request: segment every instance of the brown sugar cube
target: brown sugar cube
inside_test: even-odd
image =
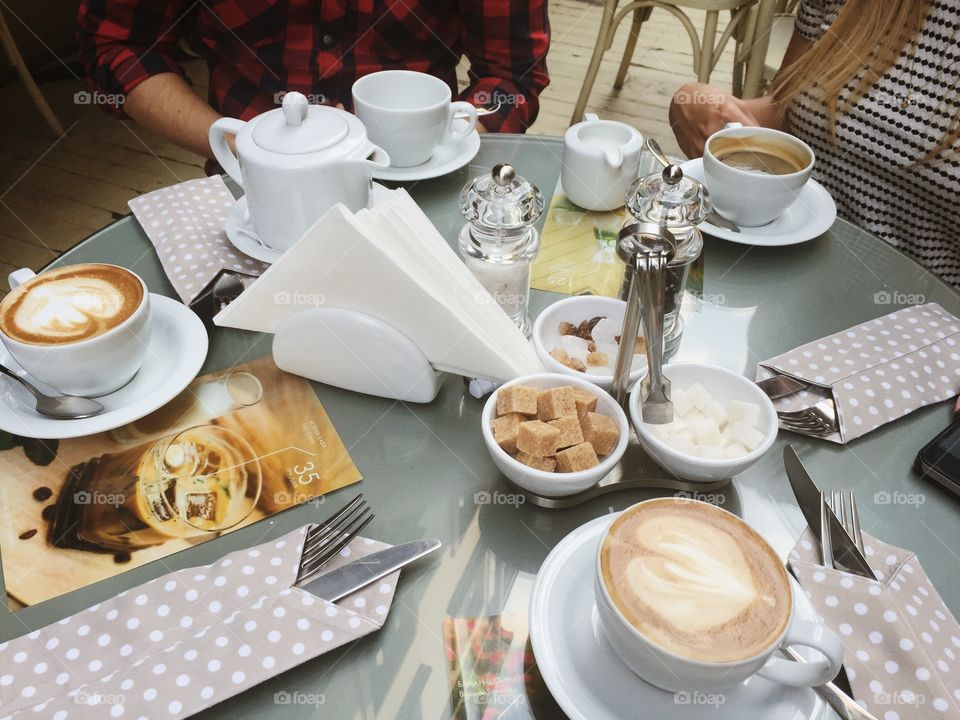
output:
[[[565,448],[585,442],[578,418],[575,416],[566,416],[548,422],[549,425],[560,429],[561,434],[557,444],[557,448]]]
[[[562,386],[541,391],[538,395],[538,415],[540,420],[544,422],[568,415],[576,415],[574,388],[570,386]]]
[[[585,413],[595,411],[597,406],[597,396],[585,390],[574,388],[575,403],[578,417],[582,417]]]
[[[575,472],[588,469],[599,464],[599,460],[593,446],[588,442],[584,442],[561,451],[556,454],[557,469],[561,472]]]
[[[572,357],[563,349],[558,347],[553,349],[550,353],[550,356],[565,366],[576,371],[585,372],[585,365],[577,359]]]
[[[561,433],[559,429],[538,420],[525,422],[520,424],[518,433],[517,446],[518,450],[527,454],[539,457],[551,456],[555,454]]]
[[[590,352],[587,356],[587,365],[593,367],[606,367],[609,363],[609,357],[606,353],[600,352]]]
[[[619,432],[614,421],[610,417],[593,412],[587,412],[580,420],[584,438],[587,442],[591,443],[596,452],[600,455],[607,455],[613,450],[619,438]]]
[[[646,341],[644,336],[638,336],[635,341],[634,346],[634,354],[644,354],[646,351]],[[621,339],[620,335],[615,336],[615,341],[619,344]]]
[[[497,396],[497,415],[501,416],[511,413],[519,413],[532,416],[537,414],[538,408],[537,402],[538,394],[537,389],[527,386],[517,385],[499,389]]]
[[[558,330],[561,336],[576,335],[578,327],[567,321],[562,321],[564,322],[559,323]]]
[[[556,472],[556,460],[552,457],[537,457],[523,452],[519,452],[515,459],[521,463],[532,468],[548,472]]]
[[[494,438],[503,450],[511,454],[517,452],[517,439],[520,424],[527,421],[527,417],[519,413],[509,413],[493,420],[492,427]]]

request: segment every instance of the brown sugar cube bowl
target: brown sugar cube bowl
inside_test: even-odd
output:
[[[550,305],[539,314],[533,325],[532,338],[535,349],[545,368],[550,372],[563,374],[584,379],[605,390],[610,390],[613,382],[613,369],[608,372],[582,372],[566,366],[550,355],[551,351],[560,345],[561,338],[560,323],[567,322],[576,325],[585,320],[600,316],[607,317],[622,326],[626,306],[624,301],[613,298],[586,295],[566,298]],[[644,355],[642,361],[638,360],[631,371],[629,387],[633,387],[646,373],[646,360]],[[611,365],[615,363],[616,356],[610,358]]]
[[[630,433],[627,418],[624,412],[611,396],[587,380],[560,374],[548,373],[524,376],[505,383],[488,398],[481,415],[481,430],[487,450],[497,468],[511,481],[523,489],[543,496],[560,497],[577,493],[592,487],[611,471],[618,464],[626,450]],[[531,467],[516,460],[500,447],[493,435],[492,424],[496,416],[497,393],[513,385],[523,385],[542,390],[550,388],[569,386],[593,393],[598,397],[596,412],[611,418],[619,430],[619,441],[609,455],[600,458],[600,463],[594,467],[578,472],[549,472]]]

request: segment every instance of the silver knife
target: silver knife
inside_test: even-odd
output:
[[[811,530],[817,539],[821,536],[821,492],[804,467],[794,448],[789,444],[784,448],[783,455],[785,469],[799,506]],[[875,580],[876,576],[867,562],[865,557],[845,530],[832,510],[827,508],[835,564],[852,573]]]
[[[442,545],[436,538],[405,543],[372,553],[339,568],[330,571],[303,585],[303,589],[318,597],[333,602],[382,578],[409,563],[432,552]]]
[[[877,720],[877,718],[858,704],[831,681],[824,685],[813,688],[843,720]],[[782,648],[782,652],[796,662],[804,662],[803,658],[790,647]]]

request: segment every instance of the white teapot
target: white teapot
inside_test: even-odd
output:
[[[626,123],[599,119],[596,114],[586,113],[582,122],[573,125],[565,131],[562,161],[561,183],[565,196],[583,209],[595,211],[609,211],[624,206],[626,192],[639,173],[643,137],[638,131]]]
[[[341,202],[354,212],[369,206],[373,168],[387,168],[391,164],[387,153],[368,139],[365,127],[357,117],[343,110],[327,106],[309,105],[305,96],[298,92],[288,92],[283,98],[282,107],[262,114],[247,122],[232,118],[219,118],[210,128],[209,139],[214,155],[226,172],[244,189],[251,222],[264,245],[279,251],[287,250],[332,206]],[[236,135],[237,156],[233,153],[226,139],[227,133]]]

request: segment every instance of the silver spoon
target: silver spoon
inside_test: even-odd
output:
[[[43,393],[26,380],[4,366],[0,364],[0,372],[16,380],[29,390],[36,400],[36,409],[38,413],[60,419],[79,419],[99,415],[105,408],[101,403],[85,397],[68,395],[50,396]]]
[[[646,143],[647,148],[658,162],[673,173],[672,168],[680,169],[676,165],[672,164],[663,152],[656,140],[652,138],[647,138]],[[711,210],[705,220],[718,227],[737,233],[741,232],[739,226],[721,215],[716,210]]]

